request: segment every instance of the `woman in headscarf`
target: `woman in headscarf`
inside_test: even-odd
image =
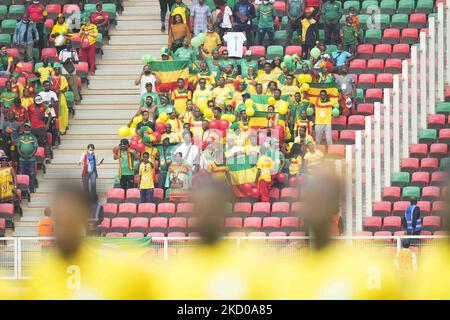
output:
[[[62,135],[66,132],[68,125],[68,107],[65,93],[68,91],[69,87],[68,83],[65,77],[61,75],[61,63],[55,63],[53,67],[55,74],[51,77],[52,89],[58,96],[58,101],[55,103],[59,104],[58,112],[57,112],[59,120],[59,130]]]
[[[59,54],[66,46],[66,40],[69,36],[69,28],[68,23],[65,22],[65,18],[63,14],[61,12],[57,17],[56,21],[50,34],[50,38],[54,39],[53,40],[59,56]]]
[[[173,157],[173,161],[168,168],[168,171],[166,179],[166,188],[170,188],[169,201],[186,201],[188,198],[189,188],[192,182],[192,172],[189,166],[185,162],[181,152],[176,152]]]

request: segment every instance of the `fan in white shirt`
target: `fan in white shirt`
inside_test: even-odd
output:
[[[185,164],[189,165],[191,168],[200,164],[200,153],[199,149],[197,145],[192,144],[192,136],[191,132],[187,131],[183,131],[183,138],[184,142],[177,146],[175,150],[174,149],[174,154],[180,152],[182,155]]]
[[[43,86],[44,90],[42,91],[38,94],[42,99],[44,103],[44,104],[49,106],[50,112],[52,117],[56,117],[56,114],[52,101],[54,102],[58,101],[58,97],[56,93],[54,91],[50,90],[50,82],[48,81],[44,81]]]
[[[141,95],[147,92],[146,87],[146,83],[151,83],[153,88],[156,88],[156,84],[157,84],[161,83],[160,79],[155,73],[151,71],[150,67],[147,64],[143,66],[143,70],[135,81],[135,85],[139,86],[140,88],[140,93]]]

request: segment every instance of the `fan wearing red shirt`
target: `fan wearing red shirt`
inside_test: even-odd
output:
[[[97,26],[99,32],[103,34],[103,35],[108,34],[109,24],[109,17],[107,13],[106,12],[102,10],[102,3],[97,3],[96,6],[96,12],[92,13],[90,18],[91,22]]]
[[[12,106],[8,109],[8,113],[13,113],[16,120],[21,126],[23,123],[28,121],[28,113],[26,109],[21,105],[21,99],[17,98],[14,101],[14,105]]]
[[[30,104],[28,108],[29,119],[31,124],[31,133],[36,137],[38,141],[38,145],[45,148],[46,156],[50,154],[49,147],[47,141],[47,131],[49,127],[52,117],[50,116],[46,117],[46,114],[50,114],[50,111],[43,102],[42,98],[39,95],[34,98],[34,103]]]
[[[35,23],[39,34],[39,38],[38,47],[40,51],[44,48],[44,23],[46,16],[47,18],[47,13],[45,9],[45,7],[41,2],[40,0],[33,0],[31,4],[27,7],[26,13],[31,21]]]

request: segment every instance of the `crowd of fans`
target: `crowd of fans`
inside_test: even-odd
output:
[[[232,185],[238,197],[252,196],[263,201],[269,201],[269,193],[274,185],[286,185],[288,179],[297,179],[322,163],[328,146],[333,144],[331,125],[333,116],[350,115],[355,101],[355,80],[346,68],[353,57],[359,36],[358,21],[352,8],[344,26],[340,27],[339,22],[344,12],[339,1],[306,1],[290,0],[285,3],[288,17],[288,37],[286,45],[290,45],[294,35],[300,44],[293,55],[266,57],[250,50],[251,46],[272,44],[280,20],[272,2],[241,0],[230,7],[230,2],[218,0],[212,5],[200,0],[190,7],[181,0],[176,0],[170,7],[170,1],[161,1],[161,31],[166,31],[165,18],[169,2],[168,47],[161,49],[161,61],[188,61],[189,77],[177,79],[175,87],[165,91],[159,72],[152,71],[152,63],[156,58],[145,64],[135,83],[140,89],[141,96],[138,111],[128,124],[129,130],[121,128],[118,133],[123,139],[113,152],[119,163],[119,172],[116,186],[127,189],[138,185],[142,191],[141,202],[151,201],[151,189],[158,187],[166,190],[166,196],[173,201],[185,199],[187,191],[200,177],[208,175]],[[250,179],[244,183],[230,173],[230,163],[235,164],[241,160],[252,169]],[[325,41],[319,41],[319,24],[325,29]],[[336,52],[327,52],[327,46],[336,45]]]

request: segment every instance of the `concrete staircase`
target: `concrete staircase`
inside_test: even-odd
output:
[[[8,230],[7,235],[18,236],[37,236],[37,223],[43,215],[44,206],[49,205],[55,188],[56,182],[60,179],[76,181],[81,183],[81,169],[77,164],[81,154],[89,143],[94,143],[99,159],[104,158],[104,163],[98,168],[99,176],[97,187],[100,200],[104,200],[108,189],[112,187],[117,170],[117,162],[113,160],[112,149],[118,142],[117,130],[119,126],[126,124],[138,108],[139,92],[133,81],[142,69],[141,56],[147,53],[159,58],[160,48],[167,46],[167,34],[162,34],[160,30],[159,2],[155,0],[125,0],[123,14],[117,16],[117,26],[113,27],[110,32],[111,38],[108,44],[103,45],[104,57],[97,56],[97,68],[95,76],[90,76],[90,85],[82,90],[83,99],[81,104],[76,107],[76,116],[69,121],[69,129],[66,135],[62,137],[61,146],[54,151],[54,158],[51,164],[47,164],[47,171],[45,175],[40,170],[38,175],[39,187],[36,193],[31,195],[31,202],[23,201],[23,217],[15,216],[16,227],[14,232]]]

